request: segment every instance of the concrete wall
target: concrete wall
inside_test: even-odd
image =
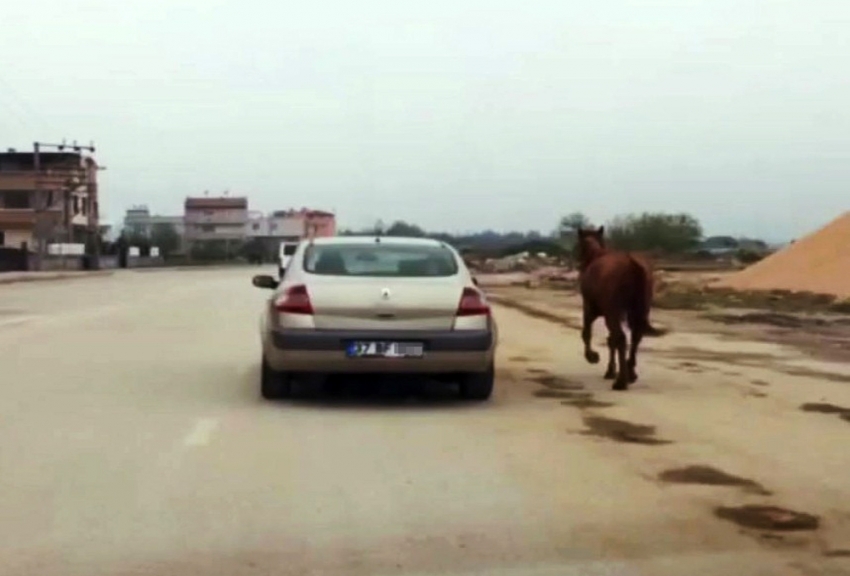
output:
[[[129,257],[127,262],[128,268],[134,268],[155,267],[164,265],[164,260],[160,257]]]
[[[38,270],[45,271],[78,270],[83,270],[83,258],[79,256],[45,256],[42,260]]]
[[[75,256],[45,256],[39,269],[43,271],[84,270],[83,257]],[[129,257],[127,262],[128,268],[142,268],[164,266],[164,260],[160,257]],[[118,268],[119,261],[117,256],[100,256],[100,268],[105,270]],[[34,259],[31,258],[31,267],[35,264]]]
[[[20,248],[22,243],[26,242],[28,246],[33,246],[32,233],[28,230],[5,230],[4,235],[3,246],[14,248]]]

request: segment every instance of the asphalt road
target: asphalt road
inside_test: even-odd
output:
[[[845,574],[850,569],[850,451],[846,450],[850,424],[837,416],[796,411],[796,394],[847,396],[847,385],[813,378],[771,382],[769,398],[746,398],[731,377],[676,371],[648,353],[637,386],[626,394],[610,392],[600,366],[585,365],[575,331],[507,309],[496,310],[503,334],[495,399],[484,405],[465,405],[439,390],[425,393],[425,398],[403,398],[388,394],[330,395],[269,404],[259,398],[257,324],[265,293],[250,286],[250,269],[206,271],[123,272],[110,277],[0,286],[0,574],[79,575],[468,575]],[[750,529],[718,516],[717,507],[767,503],[813,514],[821,520],[817,529],[789,532]],[[708,465],[764,486],[677,485],[659,480],[661,472],[696,464]],[[657,428],[623,430],[629,422]]]

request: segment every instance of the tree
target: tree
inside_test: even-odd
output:
[[[670,254],[679,254],[693,250],[699,247],[702,236],[702,227],[698,220],[689,214],[644,213],[616,217],[606,227],[606,235],[611,246],[618,249],[640,251],[657,251]]]
[[[169,223],[155,223],[151,228],[151,237],[150,242],[152,246],[158,247],[162,256],[166,257],[178,251],[181,245],[181,238],[175,227]]]
[[[395,221],[384,233],[384,235],[389,236],[423,237],[427,235],[422,228],[414,224],[408,223],[404,221]]]
[[[579,229],[592,227],[591,221],[586,215],[580,212],[574,212],[562,217],[559,222],[557,230],[559,237],[563,238],[568,237],[575,237]]]

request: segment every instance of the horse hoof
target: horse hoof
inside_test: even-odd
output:
[[[627,390],[628,386],[627,382],[620,380],[616,380],[612,386],[612,390],[619,391],[623,391]]]
[[[586,360],[591,364],[596,364],[600,362],[600,356],[598,352],[594,351],[586,351],[585,356]]]
[[[636,382],[638,379],[638,375],[635,373],[634,373],[629,376],[629,382],[630,384]]]
[[[615,378],[617,374],[613,371],[609,370],[604,374],[603,378],[607,380],[611,380]]]

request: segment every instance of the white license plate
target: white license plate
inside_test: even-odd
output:
[[[348,356],[354,358],[417,358],[424,356],[424,346],[422,343],[410,342],[386,342],[364,341],[356,341],[348,344],[346,352]]]

